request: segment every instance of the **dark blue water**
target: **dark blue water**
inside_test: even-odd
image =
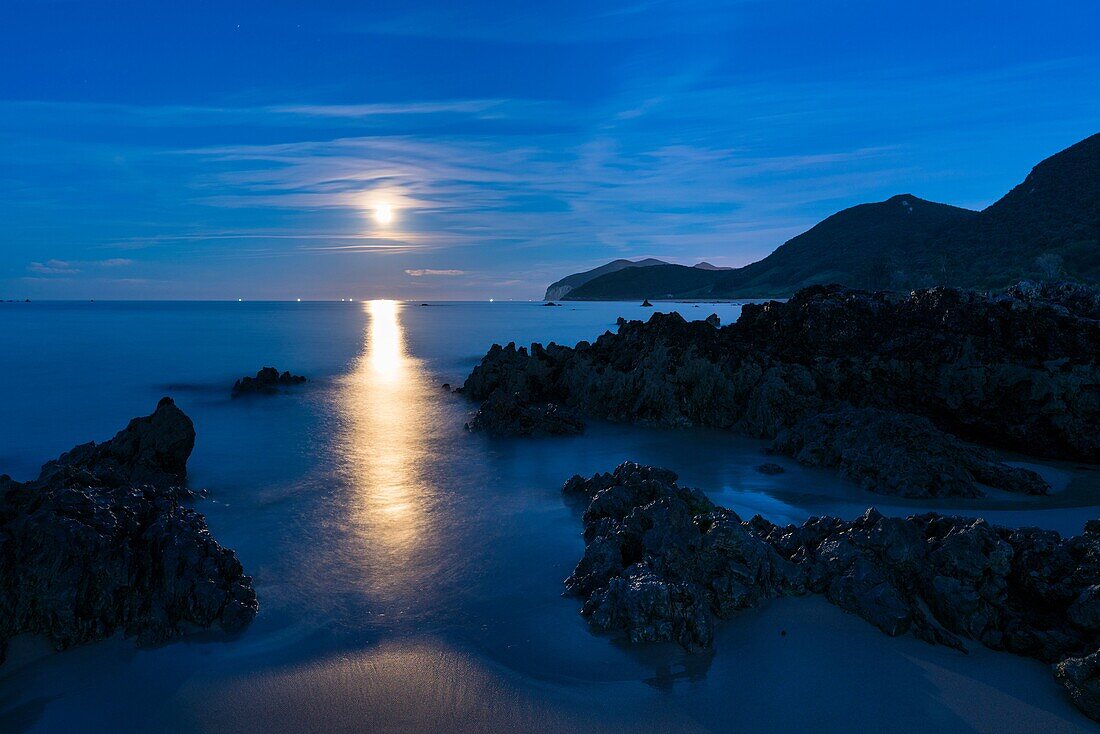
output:
[[[977,649],[968,657],[906,638],[893,640],[818,599],[781,600],[723,625],[714,656],[688,656],[672,644],[632,647],[590,632],[561,586],[584,548],[576,510],[561,502],[560,486],[571,474],[608,470],[626,458],[667,466],[740,513],[793,522],[826,511],[851,516],[873,503],[888,513],[932,509],[924,503],[885,502],[825,473],[787,464],[787,473],[769,478],[756,472],[764,443],[716,432],[595,425],[584,438],[494,440],[462,430],[473,408],[439,385],[459,383],[493,341],[575,343],[614,328],[615,318],[648,316],[637,304],[578,304],[553,309],[530,303],[413,304],[409,303],[0,303],[4,360],[0,388],[0,470],[25,480],[41,463],[80,442],[108,437],[167,393],[194,419],[198,434],[189,480],[210,493],[199,505],[217,539],[236,551],[254,579],[262,610],[251,627],[235,641],[204,632],[155,650],[137,650],[130,640],[115,639],[57,654],[33,637],[17,640],[0,675],[0,731],[772,731],[807,727],[847,732],[856,721],[876,731],[1084,731],[1093,726],[1069,705],[1043,664]],[[1099,493],[1090,473],[1054,463],[1038,467],[1060,490],[1052,499],[998,497],[937,508],[987,516],[997,522],[1079,531]],[[230,400],[233,380],[266,364],[308,375],[313,382],[287,396]],[[738,306],[678,304],[685,317],[735,319]]]

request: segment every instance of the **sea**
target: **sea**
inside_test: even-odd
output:
[[[616,318],[647,318],[656,309],[699,320],[714,312],[727,324],[739,315],[738,303],[569,303],[553,308],[534,302],[0,302],[0,473],[31,479],[41,464],[77,444],[108,438],[167,394],[194,420],[198,439],[188,467],[190,486],[207,491],[195,505],[220,543],[235,550],[259,594],[260,614],[240,636],[202,630],[152,650],[120,636],[60,652],[33,635],[14,639],[0,674],[0,732],[852,732],[1085,732],[1096,727],[1072,706],[1045,664],[971,645],[969,655],[907,637],[891,638],[818,597],[779,599],[720,623],[713,652],[689,654],[674,644],[633,645],[590,629],[562,584],[583,553],[580,508],[562,499],[562,484],[573,475],[609,471],[625,459],[663,466],[746,518],[758,513],[781,524],[828,513],[853,518],[870,505],[895,516],[934,510],[1079,533],[1100,499],[1096,473],[1071,464],[1004,458],[1040,471],[1056,488],[1051,498],[1000,496],[954,502],[903,500],[871,494],[831,473],[765,454],[766,443],[719,431],[592,423],[583,437],[496,439],[464,429],[476,407],[443,385],[457,387],[493,343],[577,343],[616,329]],[[310,383],[276,396],[232,399],[233,380],[268,365],[310,377]],[[765,476],[754,468],[767,460],[784,466],[785,473]]]

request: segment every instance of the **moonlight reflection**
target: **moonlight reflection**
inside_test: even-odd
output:
[[[421,566],[432,563],[426,526],[436,505],[435,491],[422,475],[429,448],[431,430],[424,417],[432,414],[426,399],[426,383],[419,361],[406,353],[400,317],[402,304],[392,301],[378,300],[365,303],[367,322],[364,350],[343,390],[348,429],[343,449],[353,492],[350,503],[353,532],[361,541],[361,563],[375,567],[370,575],[374,589],[381,583],[397,594],[413,590],[405,584],[432,572]]]

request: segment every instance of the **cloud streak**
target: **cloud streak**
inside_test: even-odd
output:
[[[437,276],[445,276],[452,277],[465,275],[467,271],[455,269],[407,269],[403,272],[412,277]]]

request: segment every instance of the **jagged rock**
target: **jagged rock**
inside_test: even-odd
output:
[[[9,638],[22,633],[45,634],[58,649],[123,632],[143,645],[159,644],[192,628],[216,625],[231,633],[243,629],[256,614],[257,604],[250,577],[246,575],[233,552],[219,545],[209,533],[203,516],[183,504],[193,493],[180,486],[195,438],[191,421],[166,397],[151,416],[135,419],[110,442],[83,445],[44,466],[39,479],[22,484],[0,475],[0,663]]]
[[[77,446],[42,467],[38,481],[48,483],[55,474],[86,471],[98,480],[111,486],[127,484],[179,485],[186,478],[186,462],[194,447],[195,433],[192,421],[176,406],[171,398],[163,397],[151,415],[132,419],[127,426],[110,440],[99,444],[91,442]]]
[[[558,307],[562,305],[560,304],[552,301],[548,301],[543,304],[543,306],[554,307]]]
[[[965,650],[965,640],[1049,662],[1064,661],[1056,672],[1085,712],[1095,717],[1098,665],[1096,655],[1076,661],[1100,648],[1100,521],[1088,522],[1083,535],[1065,539],[1052,530],[999,528],[979,519],[929,514],[889,519],[871,508],[852,522],[830,517],[811,518],[800,526],[779,527],[758,516],[744,523],[732,511],[716,506],[700,491],[677,486],[673,472],[627,462],[610,474],[571,478],[563,488],[564,495],[588,501],[583,516],[586,552],[565,584],[568,592],[585,600],[581,611],[597,628],[624,632],[632,641],[675,640],[690,650],[708,647],[713,640],[713,621],[780,595],[817,593],[892,636],[911,634],[929,642]]]
[[[720,317],[716,314],[713,313],[705,319],[705,323],[709,324],[716,328],[720,328],[721,324]]]
[[[653,307],[653,304],[648,301],[648,299],[644,299],[642,304],[640,305],[643,307]]]
[[[840,474],[873,492],[908,497],[979,497],[984,495],[979,483],[1007,491],[1046,495],[1050,487],[1037,473],[998,462],[989,451],[963,443],[937,429],[926,418],[876,409],[848,407],[832,412],[813,415],[780,432],[771,449],[791,456],[803,464],[840,469]]]
[[[1068,658],[1053,666],[1055,677],[1066,689],[1074,703],[1087,715],[1096,721],[1100,721],[1100,650],[1084,657]]]
[[[306,377],[292,374],[288,371],[279,373],[277,369],[272,367],[263,367],[254,377],[246,376],[239,379],[235,382],[232,391],[234,396],[249,394],[276,394],[283,388],[301,384],[307,381]]]
[[[583,433],[585,426],[584,422],[566,411],[551,403],[539,405],[528,405],[521,402],[515,393],[510,395],[502,391],[498,391],[486,401],[465,428],[472,431],[484,431],[492,435],[533,436],[554,435],[574,435]]]
[[[569,593],[584,598],[582,613],[599,629],[624,631],[632,641],[674,640],[691,650],[710,646],[713,638],[712,615],[724,618],[798,585],[793,564],[783,561],[730,511],[716,506],[699,491],[678,487],[672,472],[626,462],[610,473],[586,479],[576,475],[566,483],[563,492],[589,500],[584,515],[586,549],[583,557],[565,584]]]
[[[483,403],[499,387],[530,405],[551,403],[579,414],[608,420],[674,426],[711,426],[771,439],[816,415],[840,412],[849,407],[895,411],[931,421],[917,430],[943,450],[936,461],[958,480],[907,493],[973,495],[973,480],[1033,493],[1042,489],[1033,475],[986,460],[952,437],[1029,455],[1100,462],[1100,322],[1091,316],[1097,291],[1084,286],[1021,286],[993,296],[945,287],[916,291],[904,297],[822,286],[806,288],[785,303],[745,304],[737,322],[718,329],[704,322],[687,322],[676,313],[654,314],[647,322],[619,320],[618,334],[605,333],[592,344],[522,348],[493,346],[461,388],[469,399]],[[894,443],[893,459],[917,467],[921,457],[904,457],[905,441]],[[899,487],[866,481],[869,490],[897,492]],[[848,431],[853,438],[867,432]]]

